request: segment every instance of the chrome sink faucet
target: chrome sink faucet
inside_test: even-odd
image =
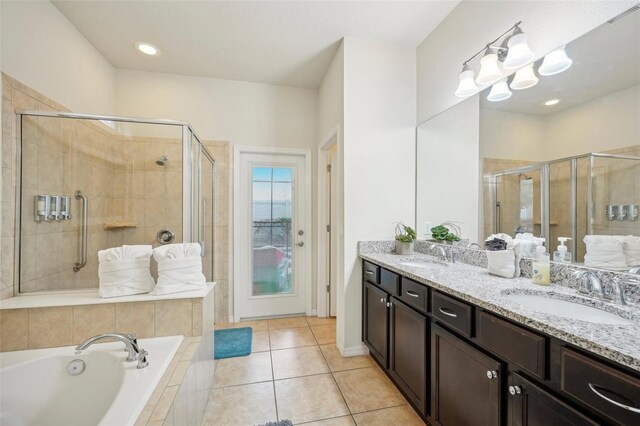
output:
[[[442,261],[448,262],[455,263],[455,253],[459,252],[459,248],[450,246],[444,246],[436,244],[431,244],[429,249],[436,252],[436,256]]]
[[[114,339],[123,342],[128,353],[126,361],[138,361],[137,369],[148,367],[148,362],[146,358],[148,354],[144,349],[139,348],[135,334],[134,335],[130,335],[119,333],[107,333],[95,336],[94,336],[86,340],[78,345],[75,350],[77,355],[96,342],[106,339]]]
[[[596,273],[592,271],[583,270],[579,270],[574,272],[574,276],[580,280],[581,280],[578,289],[578,293],[584,294],[590,296],[598,297],[604,300],[604,294],[603,290],[602,281]]]

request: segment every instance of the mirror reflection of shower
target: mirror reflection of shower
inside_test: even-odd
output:
[[[161,166],[165,166],[169,159],[169,158],[167,154],[163,154],[162,156],[155,161],[156,165]]]
[[[534,186],[532,177],[522,173],[519,175],[520,183],[520,222],[514,232],[515,234],[520,233],[534,233],[534,216],[533,208],[534,192]]]

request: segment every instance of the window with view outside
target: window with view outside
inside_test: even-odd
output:
[[[292,247],[293,243],[292,226],[292,205],[293,169],[289,167],[252,167],[252,248],[253,252],[252,261],[252,296],[262,296],[282,294],[290,294],[294,292],[292,274]]]

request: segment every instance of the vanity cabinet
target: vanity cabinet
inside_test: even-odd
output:
[[[389,294],[369,282],[366,282],[363,289],[363,314],[364,318],[363,325],[363,340],[369,349],[373,357],[385,368],[387,367],[388,355],[389,315],[389,306],[386,305],[390,302]]]
[[[397,384],[423,415],[427,416],[427,349],[428,323],[426,317],[394,297],[390,304],[390,330],[389,363],[388,372]]]
[[[547,426],[551,424],[555,426],[594,426],[598,424],[535,384],[517,373],[512,373],[509,382],[508,393],[508,426]]]
[[[446,426],[473,426],[477,425],[492,426],[500,426],[502,368],[501,363],[479,351],[463,340],[446,331],[438,325],[432,325],[431,338],[432,355],[431,360],[431,419],[434,424]]]

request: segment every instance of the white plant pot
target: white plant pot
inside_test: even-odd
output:
[[[396,239],[395,244],[395,250],[396,254],[403,255],[408,255],[413,254],[414,250],[414,243],[410,243],[398,241]]]

